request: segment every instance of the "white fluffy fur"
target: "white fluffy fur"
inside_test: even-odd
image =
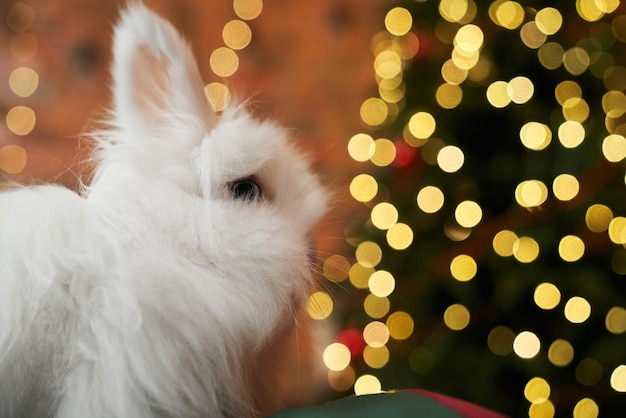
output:
[[[229,108],[218,117],[210,110],[191,51],[172,27],[138,3],[127,8],[114,32],[113,107],[108,127],[94,136],[99,144],[97,169],[91,185],[80,195],[56,186],[23,187],[0,194],[0,417],[129,418],[156,417],[255,417],[256,396],[255,355],[294,317],[293,310],[303,299],[311,283],[310,233],[324,210],[326,196],[304,158],[289,143],[283,131],[271,123],[256,121],[241,108]],[[233,199],[228,189],[229,182],[254,175],[262,186],[267,199],[251,201]]]

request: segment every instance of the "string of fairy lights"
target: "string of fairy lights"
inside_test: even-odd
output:
[[[598,106],[585,100],[586,93],[575,78],[588,73],[601,80],[605,87],[601,102],[606,133],[601,142],[602,157],[612,163],[622,162],[626,156],[626,94],[626,70],[608,50],[615,42],[626,43],[626,15],[611,16],[621,6],[619,1],[576,0],[575,7],[579,18],[591,25],[591,35],[570,48],[551,39],[563,28],[563,16],[556,7],[530,9],[515,1],[495,0],[489,6],[488,13],[491,24],[508,31],[517,31],[523,44],[536,52],[536,58],[545,70],[565,69],[572,78],[561,81],[553,92],[560,120],[555,124],[528,119],[519,129],[519,140],[527,150],[540,153],[556,141],[565,149],[576,149],[587,139],[592,107]],[[363,101],[360,116],[368,130],[353,135],[346,146],[352,160],[378,167],[401,165],[407,149],[419,152],[425,163],[446,173],[458,173],[466,164],[466,154],[461,147],[447,143],[437,132],[437,119],[429,109],[420,109],[405,121],[401,139],[375,138],[376,130],[399,122],[406,90],[402,74],[421,48],[419,35],[413,28],[413,17],[407,8],[396,7],[388,11],[384,20],[385,30],[373,36],[372,48],[379,95]],[[377,242],[360,240],[347,232],[346,239],[354,247],[355,263],[339,255],[330,256],[323,265],[326,278],[334,282],[349,281],[354,288],[368,290],[362,306],[370,321],[360,330],[348,330],[364,341],[365,347],[357,356],[344,332],[323,352],[330,386],[340,392],[352,389],[357,394],[375,393],[385,389],[375,374],[387,365],[392,354],[388,346],[389,340],[405,340],[414,332],[415,322],[411,315],[393,306],[389,297],[397,287],[393,273],[377,268],[388,253]],[[436,42],[452,51],[441,62],[441,83],[435,90],[435,103],[442,109],[454,110],[464,99],[464,82],[484,87],[484,99],[495,109],[532,104],[537,88],[533,77],[522,75],[503,80],[488,79],[497,63],[484,50],[485,32],[475,21],[479,7],[473,0],[440,0],[438,9],[441,19],[435,26]],[[354,177],[350,185],[350,195],[370,210],[366,222],[385,233],[386,243],[392,251],[402,251],[410,247],[415,238],[414,227],[399,221],[399,210],[386,193],[385,186],[369,170]],[[551,365],[562,368],[573,361],[576,348],[565,338],[546,342],[530,329],[517,331],[506,325],[497,325],[485,338],[485,348],[497,356],[515,355],[522,359],[532,359],[545,353]],[[579,178],[566,172],[556,174],[551,184],[537,178],[522,180],[513,191],[516,204],[529,211],[539,210],[548,200],[568,203],[584,192]],[[536,306],[547,312],[561,306],[565,319],[573,324],[584,324],[591,316],[592,306],[588,298],[578,295],[565,299],[556,284],[547,281],[537,285],[532,296]],[[536,237],[520,235],[510,229],[499,229],[490,235],[492,251],[500,257],[513,259],[522,264],[532,264],[544,249]],[[451,243],[464,241],[486,221],[479,201],[465,200],[454,205],[451,221],[441,226]],[[583,223],[590,232],[607,235],[617,247],[626,244],[626,217],[615,215],[607,204],[595,203],[587,208]],[[535,376],[528,380],[520,399],[527,400],[529,417],[555,417],[550,384],[546,378]],[[415,190],[416,209],[428,214],[440,212],[449,198],[443,188],[433,184]],[[481,260],[462,252],[453,257],[448,267],[451,277],[460,283],[474,280]],[[586,255],[586,240],[575,234],[566,234],[559,241],[557,251],[562,263],[575,263]],[[462,332],[472,320],[470,310],[461,303],[452,303],[441,314],[441,320],[451,331]],[[574,378],[584,387],[597,384],[603,372],[598,360],[588,357],[579,361]],[[618,335],[626,333],[626,310],[624,306],[613,306],[604,314],[607,333]],[[310,314],[319,319],[329,317],[334,310],[332,298],[324,292],[319,292],[310,299]],[[571,406],[575,418],[597,417],[601,407],[592,397],[581,397]],[[626,393],[626,363],[609,370],[609,390]],[[432,354],[417,347],[409,359],[410,366],[417,372],[432,362]],[[610,267],[617,275],[626,273],[624,257],[615,256]],[[371,374],[356,365],[361,360],[368,366]]]

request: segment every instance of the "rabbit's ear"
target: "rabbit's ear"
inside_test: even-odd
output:
[[[113,50],[113,104],[114,116],[120,128],[137,133],[144,133],[151,128],[167,126],[174,120],[171,115],[180,115],[185,118],[191,116],[199,119],[209,128],[214,125],[215,115],[203,91],[203,85],[196,62],[188,45],[171,25],[151,12],[139,3],[134,3],[123,13],[115,30]]]

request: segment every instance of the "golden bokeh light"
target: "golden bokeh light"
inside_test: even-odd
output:
[[[549,399],[551,391],[550,385],[548,383],[545,379],[539,377],[535,377],[528,381],[524,389],[524,395],[527,400],[532,403],[542,403]]]
[[[325,366],[330,370],[339,371],[343,370],[349,366],[351,359],[351,354],[349,349],[344,344],[338,343],[331,343],[324,351],[322,356]]]
[[[583,241],[579,237],[572,235],[564,236],[559,243],[558,250],[560,256],[564,261],[569,262],[574,262],[579,260],[584,255],[585,249],[585,245]]]
[[[411,117],[408,124],[409,130],[414,137],[418,139],[426,139],[430,137],[434,132],[436,127],[436,123],[434,117],[430,113],[426,112],[418,112]]]
[[[618,335],[626,332],[626,309],[622,307],[612,307],[606,315],[605,320],[605,324],[606,328],[610,333]]]
[[[359,262],[352,265],[349,271],[349,281],[355,288],[360,289],[367,289],[369,281],[370,276],[375,272],[374,268],[370,266],[366,267]],[[361,250],[362,254],[359,256],[368,264],[371,264],[371,260],[366,260],[365,258],[369,254],[363,254],[371,250],[367,248]],[[368,256],[375,256],[373,254]],[[380,255],[382,258],[382,253]]]
[[[367,345],[376,348],[386,345],[389,340],[389,331],[387,327],[384,323],[378,321],[374,321],[366,325],[363,331],[363,338]]]
[[[38,86],[39,78],[36,71],[27,67],[18,67],[12,71],[9,77],[9,85],[13,93],[21,97],[29,97],[35,92]]]
[[[626,158],[626,139],[624,136],[616,134],[611,134],[604,138],[602,145],[602,151],[605,158],[610,162],[619,162]]]
[[[212,82],[205,86],[204,91],[211,105],[216,112],[220,112],[224,110],[230,103],[231,99],[231,95],[230,91],[227,86],[221,83],[217,82]]]
[[[389,114],[388,106],[382,99],[378,98],[369,98],[364,101],[361,106],[360,111],[360,115],[363,122],[370,126],[375,127],[383,124],[386,120]]]
[[[551,7],[547,7],[538,11],[535,17],[535,21],[540,31],[547,35],[553,35],[560,30],[563,20],[561,13],[556,9]]]
[[[385,17],[384,21],[387,31],[393,35],[398,36],[402,36],[411,30],[413,22],[412,16],[410,12],[404,8],[400,7],[395,7],[388,12]]]
[[[388,230],[396,224],[398,220],[398,210],[391,204],[386,202],[382,202],[373,207],[371,214],[371,219],[374,226],[381,230]]]
[[[454,331],[459,331],[465,329],[469,325],[470,321],[470,313],[468,309],[464,306],[460,304],[453,304],[446,309],[443,316],[444,322],[446,326],[450,329]]]
[[[339,371],[328,370],[327,380],[330,387],[337,392],[341,392],[349,390],[354,384],[356,379],[356,372],[350,365],[344,369]]]
[[[337,283],[345,280],[348,276],[351,267],[350,263],[344,256],[340,255],[332,255],[325,259],[322,267],[324,276],[326,279]]]
[[[573,418],[597,418],[599,415],[599,408],[595,401],[589,398],[582,398],[575,406],[573,412]]]
[[[626,244],[626,217],[617,216],[610,220],[608,227],[608,233],[610,240],[616,244]]]
[[[479,224],[483,215],[481,206],[479,204],[473,201],[467,200],[460,203],[457,206],[455,210],[455,218],[459,225],[465,228],[472,228]]]
[[[434,186],[425,186],[418,192],[417,199],[417,204],[419,208],[423,211],[427,213],[435,213],[439,211],[443,206],[445,199],[443,192],[438,187]]]
[[[520,36],[524,44],[528,47],[532,49],[537,49],[541,47],[546,42],[547,38],[546,34],[539,29],[535,21],[530,21],[523,25],[520,31]]]
[[[367,315],[374,319],[379,319],[387,315],[390,309],[390,302],[388,298],[384,297],[380,297],[370,294],[365,297],[364,303],[364,310]]]
[[[555,89],[555,97],[557,101],[561,106],[565,105],[566,101],[573,98],[578,99],[582,98],[582,90],[579,84],[574,81],[570,80],[566,80],[559,83]]]
[[[542,309],[547,310],[553,309],[557,307],[561,300],[561,293],[555,285],[551,283],[544,282],[540,284],[535,288],[534,295],[534,300],[536,305]]]
[[[610,379],[610,384],[613,389],[618,392],[626,392],[626,365],[620,365],[615,368],[611,374]]]
[[[565,51],[563,58],[563,64],[566,70],[572,75],[577,76],[583,73],[588,69],[591,62],[589,55],[583,48],[578,47],[574,47]]]
[[[385,346],[375,348],[370,346],[365,346],[363,353],[363,359],[368,366],[374,369],[379,369],[384,367],[388,363],[390,355],[388,348]]]
[[[11,174],[20,174],[24,169],[27,162],[27,152],[22,146],[15,144],[9,144],[0,148],[0,169],[6,173]]]
[[[489,332],[487,341],[489,349],[496,355],[505,356],[509,354],[513,351],[513,343],[515,336],[514,332],[508,327],[504,326],[497,326]]]
[[[503,108],[511,103],[511,99],[508,92],[508,83],[504,81],[496,81],[489,85],[486,92],[487,98],[489,102],[493,107],[498,108]]]
[[[450,59],[443,64],[441,68],[441,73],[442,77],[446,83],[453,85],[458,85],[465,81],[467,77],[468,73],[467,69],[460,68],[456,65],[452,59]]]
[[[380,298],[383,298],[388,296],[394,291],[395,287],[395,280],[392,274],[387,271],[380,270],[373,273],[370,277],[368,282],[368,286],[372,294]]]
[[[34,111],[30,108],[26,106],[19,105],[9,109],[6,115],[6,124],[10,131],[17,135],[23,136],[29,134],[34,129],[36,121],[36,116]]]
[[[358,133],[351,138],[348,143],[348,152],[351,158],[356,161],[360,162],[364,162],[369,160],[374,154],[375,150],[375,146],[373,138],[369,135],[364,133]]]
[[[474,278],[477,272],[477,264],[475,260],[469,255],[462,254],[455,257],[452,261],[450,265],[450,271],[453,277],[457,280],[463,282],[468,281]]]
[[[250,20],[254,19],[260,15],[263,8],[263,4],[262,0],[233,0],[233,7],[235,12],[238,17],[244,20]]]
[[[393,142],[388,139],[384,138],[380,138],[374,141],[374,152],[370,159],[373,164],[380,167],[384,167],[390,165],[395,159],[397,151],[395,146]]]
[[[585,217],[585,222],[589,230],[596,233],[603,232],[607,230],[613,218],[613,214],[612,210],[608,207],[602,204],[593,204],[587,209]]]
[[[540,248],[536,240],[530,237],[523,236],[517,239],[513,246],[513,255],[515,259],[522,263],[531,263],[538,257]]]
[[[440,149],[437,155],[437,163],[441,170],[447,173],[453,173],[458,171],[464,165],[465,157],[461,149],[457,147],[452,145],[448,145]]]
[[[552,137],[552,133],[549,127],[544,124],[536,122],[528,122],[521,127],[519,136],[522,143],[526,148],[537,151],[543,150],[551,143]]]
[[[239,20],[232,20],[226,23],[222,31],[222,37],[226,46],[234,50],[241,50],[248,46],[252,38],[252,33],[250,28],[246,22]]]
[[[402,223],[397,223],[390,228],[389,228],[386,234],[386,238],[388,243],[390,247],[396,250],[403,250],[407,248],[411,245],[413,241],[414,235],[413,231],[409,225]]]
[[[517,76],[509,81],[507,88],[507,93],[513,103],[518,104],[523,104],[529,101],[532,97],[534,93],[534,85],[530,79],[524,76]]]
[[[523,331],[518,334],[515,338],[513,342],[513,350],[517,356],[523,359],[530,359],[535,357],[539,352],[541,348],[541,344],[539,339],[536,334],[530,331]]]
[[[239,66],[239,59],[235,51],[226,47],[219,47],[212,52],[209,59],[211,69],[217,76],[226,78],[232,76],[237,70]]]
[[[375,376],[368,374],[359,377],[354,384],[354,391],[356,396],[379,393],[382,389],[382,386],[379,380]]]
[[[549,399],[541,403],[532,403],[529,408],[528,414],[529,418],[551,418],[555,417],[555,409],[554,405]]]
[[[390,79],[395,77],[399,75],[402,70],[402,60],[400,56],[396,51],[387,49],[380,52],[376,57],[374,61],[374,68],[377,75],[383,79]]]
[[[495,252],[499,255],[503,257],[509,257],[513,255],[514,251],[514,243],[518,240],[518,236],[512,231],[508,230],[502,230],[497,233],[494,237],[492,241],[492,245]]]
[[[32,25],[35,19],[35,11],[32,6],[26,3],[18,1],[14,3],[5,16],[5,21],[8,27],[15,32],[19,33],[28,30]]]
[[[312,294],[309,298],[307,304],[307,311],[310,317],[314,319],[319,320],[325,319],[329,317],[333,311],[334,305],[333,301],[331,297],[327,292],[319,291]]]
[[[386,321],[386,325],[389,331],[390,337],[396,340],[404,340],[410,337],[414,330],[414,321],[408,313],[399,311],[391,314]]]
[[[358,263],[367,268],[372,268],[379,264],[382,259],[382,251],[379,245],[371,241],[367,241],[360,244],[357,248],[355,253]],[[368,278],[369,281],[369,275]]]
[[[584,140],[585,136],[585,130],[584,126],[580,123],[576,121],[565,121],[559,126],[558,131],[558,137],[561,144],[566,148],[570,148],[570,149],[578,147]]]
[[[548,350],[548,358],[550,362],[554,365],[558,367],[564,367],[570,364],[574,357],[574,349],[572,345],[566,340],[560,339],[556,339],[550,346]]]
[[[442,108],[447,109],[452,109],[456,107],[461,103],[463,96],[463,90],[457,85],[446,83],[439,85],[436,91],[436,98],[437,102]]]
[[[562,113],[566,120],[575,121],[582,123],[588,118],[590,110],[588,104],[584,99],[573,97],[566,100],[563,105]]]
[[[518,204],[523,207],[528,208],[541,206],[546,200],[548,196],[548,190],[546,185],[542,182],[538,180],[527,180],[529,181],[524,181],[517,186],[515,192],[515,197]]]
[[[591,314],[591,306],[589,302],[585,299],[578,296],[574,296],[567,301],[565,305],[564,312],[566,319],[571,322],[577,324],[585,322],[589,318]]]
[[[497,24],[507,29],[512,30],[517,28],[523,23],[525,16],[525,12],[522,6],[517,1],[502,1],[491,3],[495,8],[494,13],[496,17],[492,16],[492,20]]]
[[[552,187],[553,192],[556,198],[562,201],[568,201],[573,199],[579,194],[580,186],[578,180],[575,176],[568,174],[561,174],[554,179]]]
[[[378,192],[378,184],[376,180],[371,175],[367,174],[360,174],[355,177],[350,184],[350,187],[349,187],[351,195],[354,199],[360,202],[367,202],[371,200],[375,197]]]
[[[560,67],[563,63],[563,56],[565,52],[563,47],[559,44],[555,42],[547,42],[540,47],[537,54],[538,55],[538,59],[542,66],[549,70],[554,70]]]

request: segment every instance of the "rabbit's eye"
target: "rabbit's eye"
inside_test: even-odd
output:
[[[253,180],[249,178],[238,180],[230,184],[229,186],[232,197],[239,200],[253,201],[257,201],[261,199],[263,195],[262,190],[258,183]]]

